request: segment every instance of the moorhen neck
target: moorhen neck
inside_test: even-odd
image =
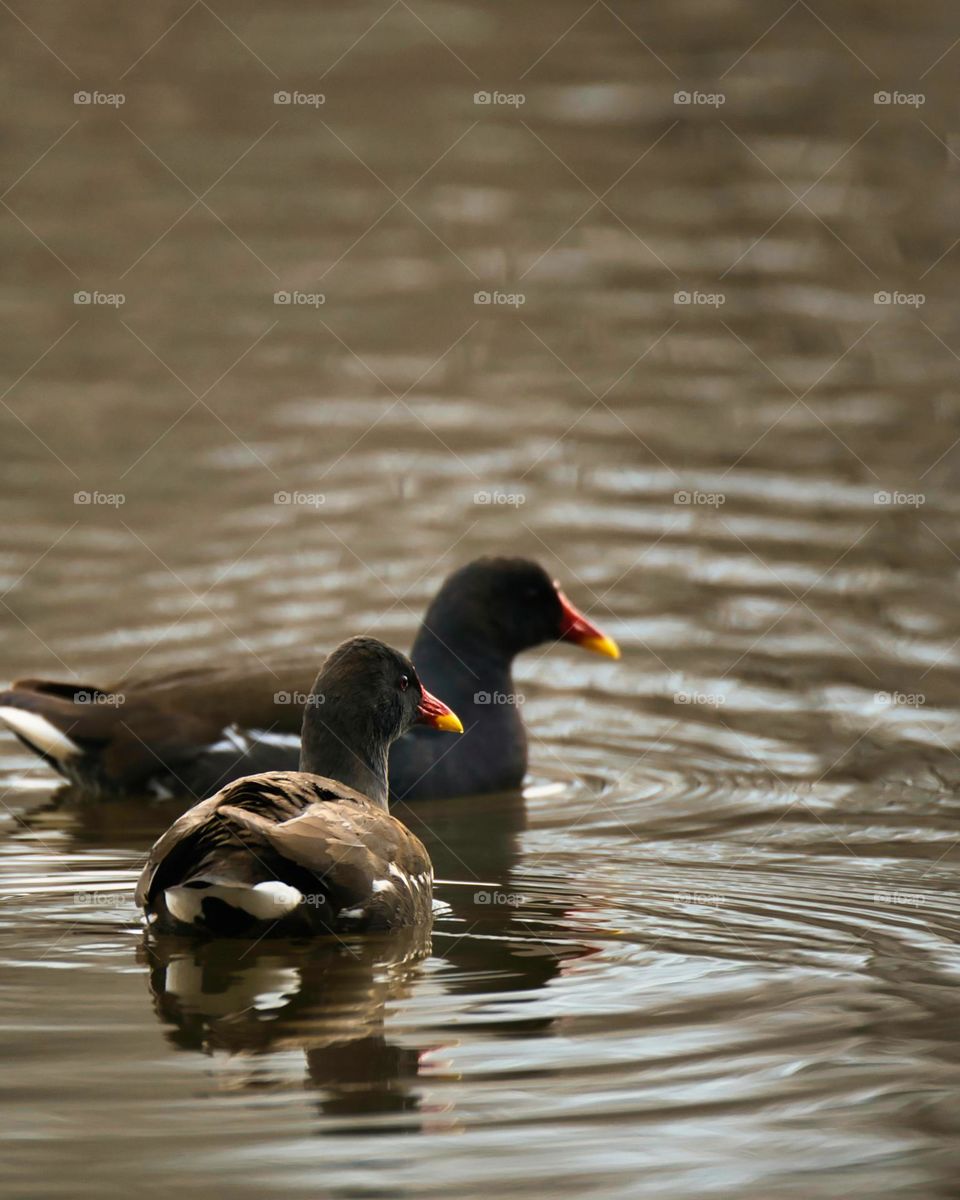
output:
[[[417,721],[440,730],[463,732],[456,714],[424,689],[410,660],[374,638],[351,639],[332,653],[318,676],[304,712],[304,763],[311,771],[263,773],[238,780],[184,813],[155,844],[137,886],[136,899],[157,931],[218,936],[264,937],[398,928],[428,922],[432,912],[432,866],[422,842],[386,811],[388,746]],[[353,785],[370,781],[378,794],[372,798]],[[331,766],[341,771],[343,778],[330,778]]]
[[[299,771],[333,778],[386,809],[388,800],[388,751],[393,740],[417,721],[438,730],[462,733],[463,729],[456,715],[421,686],[419,700],[414,705],[417,677],[413,664],[404,659],[400,668],[399,683],[395,683],[391,669],[400,655],[373,638],[354,638],[330,655],[306,700],[301,731]]]

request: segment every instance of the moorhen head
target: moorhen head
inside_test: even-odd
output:
[[[440,639],[444,632],[451,632],[457,653],[508,662],[521,652],[551,641],[565,640],[616,659],[620,657],[619,646],[574,607],[557,584],[538,562],[521,558],[483,556],[449,575],[427,610],[412,650],[414,660],[425,645]]]
[[[391,741],[418,722],[446,731],[463,731],[456,715],[422,687],[410,659],[373,638],[361,637],[345,642],[327,658],[304,707],[302,771],[266,773],[239,779],[184,813],[155,844],[137,886],[136,899],[157,931],[218,936],[263,937],[392,929],[427,922],[432,914],[432,866],[422,842],[386,811],[388,749]]]

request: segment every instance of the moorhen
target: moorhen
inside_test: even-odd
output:
[[[426,923],[432,915],[432,865],[423,843],[387,811],[389,744],[417,721],[441,730],[462,732],[461,722],[449,708],[423,688],[410,659],[375,639],[360,636],[344,643],[327,658],[307,699],[303,715],[300,771],[259,774],[238,780],[185,812],[155,844],[137,886],[136,899],[156,932],[251,937],[388,930]]]
[[[296,770],[299,759],[300,706],[314,676],[300,655],[256,665],[190,668],[165,675],[125,680],[108,687],[25,679],[0,694],[0,717],[21,741],[76,786],[96,793],[150,791],[163,796],[186,794],[199,799],[238,777],[271,770]],[[528,766],[526,736],[511,676],[512,659],[522,650],[563,639],[611,657],[620,657],[616,643],[579,613],[538,563],[520,558],[491,557],[473,561],[448,576],[428,609],[410,655],[427,686],[448,697],[466,723],[467,734],[453,745],[429,731],[414,730],[395,745],[389,761],[393,797],[409,801],[516,789]]]

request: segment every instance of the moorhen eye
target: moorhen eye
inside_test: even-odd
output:
[[[403,691],[407,690],[409,683],[409,679],[407,675],[401,675],[399,681],[399,690]]]

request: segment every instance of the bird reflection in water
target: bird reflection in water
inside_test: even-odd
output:
[[[457,1116],[436,1098],[451,1070],[450,1060],[463,1032],[454,1024],[420,1025],[417,1038],[387,1030],[386,1010],[412,995],[432,946],[430,930],[404,930],[381,939],[246,942],[229,938],[206,942],[146,934],[139,953],[148,970],[155,1011],[174,1047],[210,1057],[220,1069],[217,1091],[240,1091],[254,1096],[291,1090],[290,1052],[303,1051],[306,1063],[305,1088],[315,1093],[318,1112],[325,1120],[320,1132],[351,1133],[457,1130]],[[468,994],[487,1034],[502,1038],[550,1035],[557,1018],[525,1015],[530,998],[574,962],[597,951],[595,947],[571,943],[551,945],[501,912],[476,922],[477,937],[459,921],[445,930],[442,916],[433,934],[441,954],[433,980],[449,992]],[[496,995],[512,1001],[506,1008],[488,1002]]]
[[[225,939],[203,942],[171,937],[145,939],[140,952],[147,965],[157,1017],[168,1027],[167,1038],[180,1049],[228,1059],[231,1068],[222,1086],[254,1092],[283,1089],[290,1085],[281,1054],[302,1049],[306,1059],[308,1086],[319,1092],[319,1111],[329,1117],[419,1113],[422,1098],[416,1084],[423,1056],[436,1046],[410,1047],[388,1038],[383,1026],[386,1004],[406,998],[431,947],[429,928],[406,930],[383,939],[315,939],[311,941],[263,940],[259,944]],[[351,1131],[363,1131],[363,1123],[351,1122]]]

